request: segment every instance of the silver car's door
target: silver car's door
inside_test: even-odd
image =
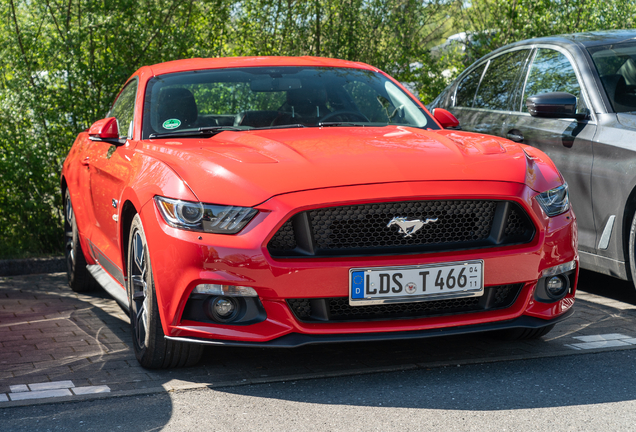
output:
[[[458,85],[451,110],[459,119],[462,129],[474,132],[502,136],[503,130],[503,124],[511,109],[512,94],[531,51],[530,49],[522,48],[503,53],[484,62],[463,78]]]
[[[571,202],[578,221],[579,237],[579,249],[591,252],[595,252],[597,236],[592,205],[591,174],[593,161],[593,152],[592,141],[596,132],[596,122],[588,115],[588,120],[538,118],[530,116],[525,103],[526,97],[549,92],[567,92],[578,97],[577,112],[590,114],[589,103],[580,83],[579,73],[566,51],[556,48],[538,47],[524,81],[522,95],[516,102],[516,110],[506,118],[504,126],[504,137],[541,149],[552,159],[568,183]]]

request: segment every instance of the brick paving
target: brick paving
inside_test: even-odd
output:
[[[452,336],[420,340],[318,345],[289,349],[206,347],[204,358],[198,366],[185,369],[150,371],[139,366],[132,351],[129,321],[125,312],[103,291],[84,294],[75,293],[67,286],[65,273],[0,277],[0,408],[33,402],[37,391],[52,392],[64,399],[99,397],[212,386],[217,386],[432,367],[453,364],[464,364],[589,353],[599,351],[636,348],[636,292],[630,283],[599,275],[583,272],[577,299],[575,316],[561,323],[543,339],[530,341],[502,342],[485,335]],[[615,341],[602,341],[586,345],[581,336],[606,335]],[[27,389],[33,396],[20,396],[13,389]],[[33,390],[58,387],[64,387],[54,390]],[[620,346],[614,346],[617,340],[623,341]]]

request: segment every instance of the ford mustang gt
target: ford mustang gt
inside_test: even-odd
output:
[[[367,64],[322,58],[261,57],[181,60],[140,68],[125,84],[107,116],[78,135],[63,165],[61,184],[64,205],[68,280],[73,291],[84,291],[100,285],[130,312],[133,345],[139,363],[148,369],[193,365],[201,358],[203,345],[234,345],[260,347],[296,347],[304,344],[414,338],[495,330],[511,338],[537,338],[572,313],[578,268],[576,220],[569,204],[567,185],[549,158],[539,150],[501,138],[456,130],[458,120],[442,108],[431,113],[393,78]]]

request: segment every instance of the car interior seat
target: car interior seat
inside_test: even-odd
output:
[[[327,91],[323,88],[302,88],[300,89],[288,90],[286,94],[286,101],[279,109],[280,114],[272,123],[271,125],[292,123],[299,122],[301,119],[305,123],[320,119],[331,112],[327,106]]]
[[[158,98],[157,125],[156,130],[163,131],[173,129],[180,129],[194,127],[196,126],[198,115],[198,108],[194,96],[188,89],[182,88],[165,88],[161,90]],[[167,120],[178,120],[181,124],[177,127],[169,128],[165,128],[164,125]]]
[[[625,112],[632,111],[636,110],[636,93],[634,92],[634,88],[630,88],[627,84],[625,78],[620,74],[616,84],[614,95],[614,108],[616,112]]]

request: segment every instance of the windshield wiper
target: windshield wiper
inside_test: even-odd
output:
[[[291,124],[277,125],[258,127],[253,128],[250,130],[263,130],[274,129],[295,128],[304,128],[308,126],[302,124],[296,123],[298,124]]]
[[[231,126],[211,126],[209,127],[201,127],[195,130],[187,130],[170,132],[162,133],[154,133],[149,135],[149,138],[180,137],[199,136],[203,135],[212,136],[224,131],[243,131],[247,129],[238,128]]]
[[[342,121],[344,122],[319,122],[316,126],[323,127],[336,127],[340,126],[355,127],[362,127],[371,126],[367,123],[353,122],[346,122]]]

